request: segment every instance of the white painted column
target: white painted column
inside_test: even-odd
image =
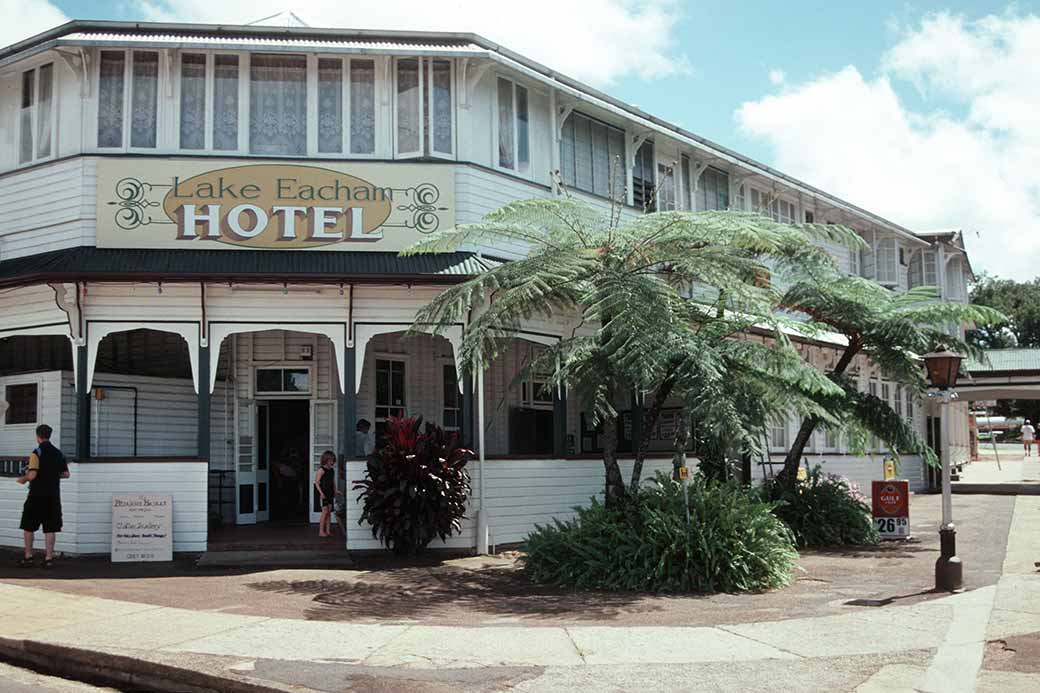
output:
[[[485,416],[484,371],[482,360],[480,361],[476,375],[477,386],[477,416],[479,487],[477,522],[477,536],[476,549],[478,554],[487,554],[489,550],[489,530],[487,514],[484,505],[486,489],[485,476],[486,471],[485,462],[486,455],[485,448]]]

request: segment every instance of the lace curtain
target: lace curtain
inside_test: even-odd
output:
[[[504,79],[498,79],[498,128],[499,166],[510,169],[515,169],[514,146],[514,123],[513,90],[512,82]]]
[[[205,145],[206,74],[206,56],[198,54],[186,54],[181,57],[180,102],[180,148],[185,149],[203,149]]]
[[[343,149],[343,75],[342,59],[320,59],[318,63],[318,151],[322,153],[340,153]]]
[[[350,149],[353,154],[373,154],[375,150],[375,65],[373,60],[355,60],[350,60]]]
[[[431,147],[434,152],[449,155],[453,152],[452,141],[452,105],[451,82],[451,63],[446,60],[433,60],[429,61],[431,77],[429,81],[433,107],[428,110],[432,119],[431,137]]]
[[[20,115],[20,141],[19,160],[21,164],[31,161],[33,157],[33,123],[32,118],[35,99],[35,70],[30,70],[23,73],[22,86],[22,97]]]
[[[53,78],[53,64],[47,64],[39,67],[39,86],[37,116],[37,140],[36,157],[41,158],[50,156],[51,152],[52,128]]]
[[[229,55],[216,55],[214,65],[213,148],[217,150],[238,150],[239,84],[239,61],[237,56]]]
[[[133,56],[131,122],[130,143],[132,147],[151,148],[156,147],[156,134],[158,83],[158,53],[134,51]]]
[[[252,56],[250,71],[250,152],[256,154],[279,155],[305,155],[307,131],[306,84],[306,58],[299,56]]]
[[[421,153],[420,130],[419,67],[418,59],[401,59],[397,63],[397,148],[399,153]]]
[[[100,61],[100,79],[98,95],[98,147],[121,147],[123,143],[122,131],[123,123],[123,107],[125,56],[124,52],[102,51]]]

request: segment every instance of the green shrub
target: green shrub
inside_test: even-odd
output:
[[[525,571],[533,581],[567,587],[662,592],[730,592],[768,589],[787,585],[797,556],[790,531],[771,512],[773,505],[763,502],[757,492],[743,489],[732,483],[710,482],[697,475],[688,485],[689,524],[685,513],[682,485],[659,473],[654,481],[632,496],[622,509],[610,512],[596,498],[588,508],[577,508],[577,519],[537,527],[526,541]]]
[[[353,488],[362,492],[357,499],[364,504],[359,524],[371,523],[373,535],[387,548],[399,554],[413,554],[423,549],[435,538],[446,539],[460,531],[466,503],[471,489],[470,478],[465,466],[472,452],[458,446],[458,433],[447,433],[435,425],[427,424],[425,432],[420,434],[421,418],[389,418],[383,445],[369,458],[365,479],[354,483]]]
[[[810,470],[807,480],[792,487],[779,482],[769,482],[763,488],[763,499],[775,503],[774,513],[793,531],[798,547],[819,547],[845,545],[865,545],[878,543],[880,537],[873,525],[870,508],[857,486],[844,477],[823,473],[819,465]]]

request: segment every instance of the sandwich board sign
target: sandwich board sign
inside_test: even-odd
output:
[[[151,562],[172,561],[172,496],[166,495],[133,494],[129,495],[112,495],[112,535],[111,562]]]
[[[905,539],[909,537],[909,495],[908,480],[890,480],[880,481],[874,480],[872,484],[872,514],[875,527],[883,539]]]

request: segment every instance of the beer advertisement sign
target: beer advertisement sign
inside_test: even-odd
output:
[[[118,248],[400,251],[434,232],[454,226],[454,168],[449,164],[405,163],[282,163],[276,162],[254,163],[200,159],[133,159],[107,158],[98,160],[97,247]]]

